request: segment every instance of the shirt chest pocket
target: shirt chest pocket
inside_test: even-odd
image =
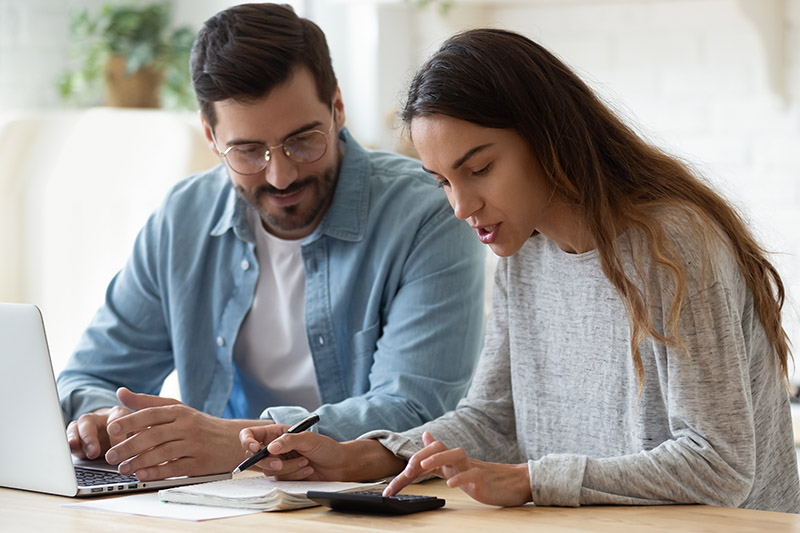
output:
[[[351,365],[352,371],[349,376],[352,380],[352,385],[351,389],[354,394],[366,393],[370,388],[369,378],[374,359],[373,356],[376,350],[376,344],[381,332],[381,324],[378,322],[371,326],[354,334],[352,338],[350,347],[352,356]]]
[[[380,321],[354,334],[351,340],[351,349],[354,359],[358,360],[367,357],[371,357],[375,351],[377,342],[381,332],[381,326]]]

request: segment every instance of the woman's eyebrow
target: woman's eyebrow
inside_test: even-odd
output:
[[[491,142],[486,144],[477,146],[469,150],[452,164],[452,170],[456,170],[466,162],[470,158],[477,153],[493,145]]]
[[[483,145],[477,146],[469,150],[453,163],[452,168],[454,170],[456,170],[462,165],[470,158],[477,153],[493,145],[493,143],[488,143]],[[424,171],[431,174],[438,175],[438,173],[434,171],[427,168],[423,165],[422,168]]]

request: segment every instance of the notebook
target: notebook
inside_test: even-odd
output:
[[[231,478],[229,473],[189,478],[184,477],[155,481],[138,481],[135,477],[116,474],[116,467],[107,464],[103,461],[75,466],[70,452],[47,344],[43,320],[39,310],[35,305],[0,303],[0,407],[0,425],[3,429],[3,437],[0,441],[0,486],[73,497],[146,490]],[[109,481],[102,481],[106,475],[115,476]]]
[[[367,483],[300,481],[278,481],[262,475],[257,476],[238,477],[234,479],[160,490],[159,495],[162,501],[170,503],[182,503],[267,511],[290,510],[320,505],[306,496],[307,491],[346,492],[368,490],[383,486],[383,482]]]

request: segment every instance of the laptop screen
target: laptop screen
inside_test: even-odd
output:
[[[128,478],[123,482],[117,480],[98,487],[79,488],[66,434],[66,426],[61,410],[41,313],[35,305],[0,303],[0,406],[0,427],[4,427],[4,436],[0,441],[0,486],[68,496],[89,496],[112,492],[154,489],[231,478],[230,473],[193,477],[182,477],[146,482]]]
[[[71,496],[76,494],[77,487],[50,358],[41,313],[35,305],[0,303],[0,396],[0,424],[11,436],[0,439],[0,486],[38,491]]]

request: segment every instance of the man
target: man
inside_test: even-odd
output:
[[[139,234],[130,260],[111,282],[105,300],[57,382],[72,452],[79,457],[101,457],[143,480],[232,470],[245,457],[237,439],[240,429],[260,423],[294,423],[314,410],[322,418],[315,430],[342,441],[379,427],[399,431],[427,422],[453,407],[465,392],[473,372],[482,336],[483,255],[469,228],[454,218],[445,197],[414,159],[363,150],[344,128],[345,112],[323,33],[311,21],[297,17],[290,7],[268,4],[235,5],[206,21],[193,47],[191,69],[207,142],[225,163],[177,184]],[[183,403],[156,395],[173,367],[177,369]]]

